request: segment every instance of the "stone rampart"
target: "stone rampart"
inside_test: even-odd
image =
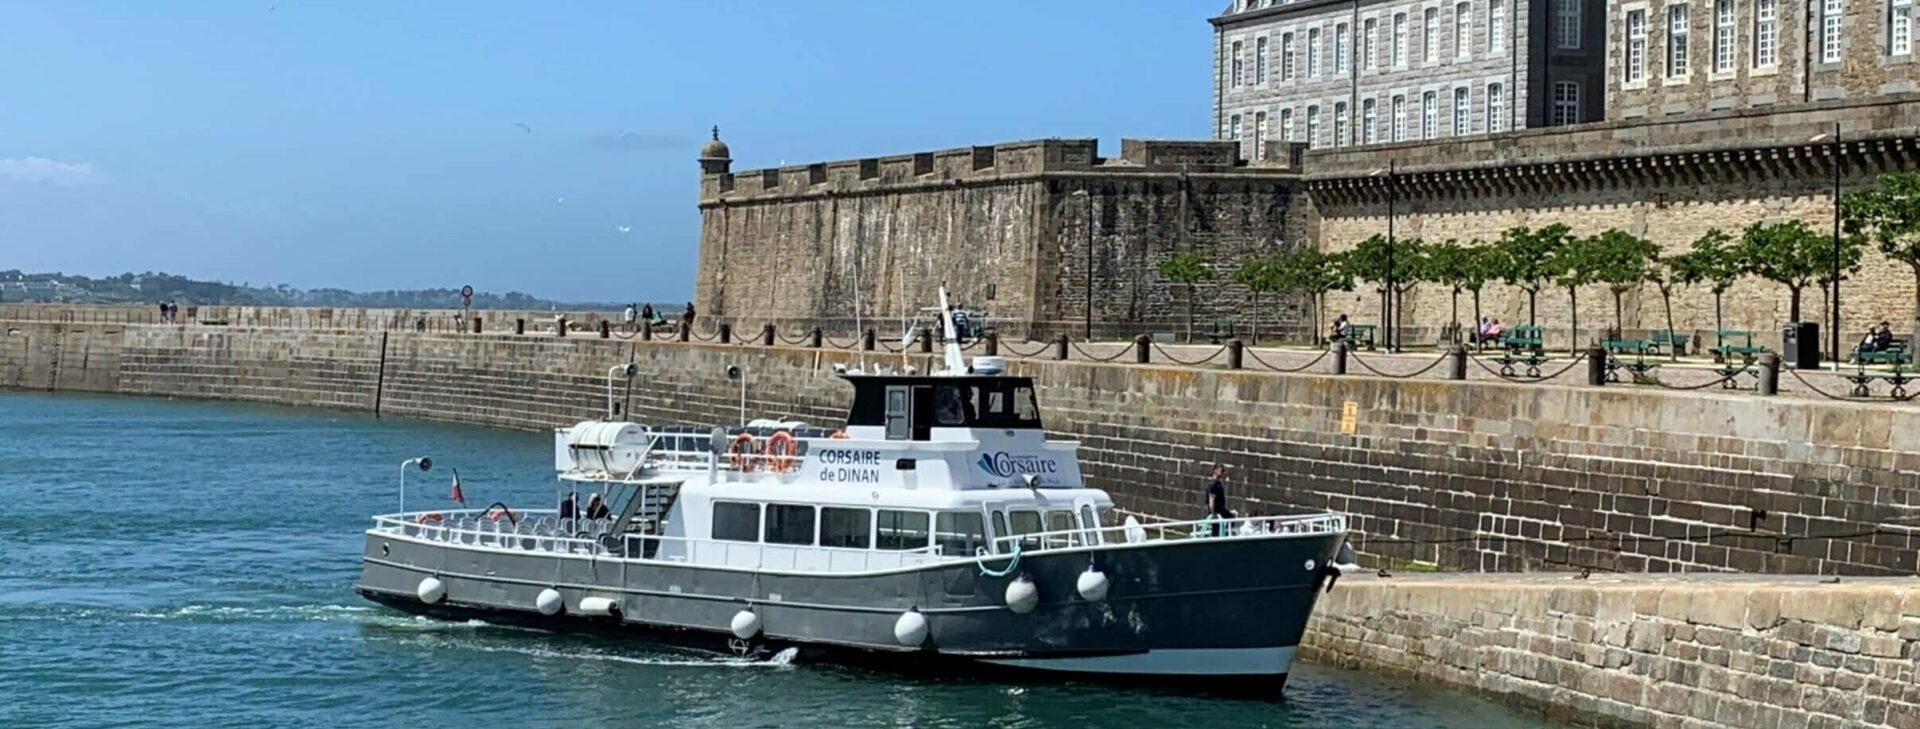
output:
[[[1838,581],[1767,579],[1564,577],[1461,575],[1397,575],[1387,579],[1345,577],[1322,600],[1301,649],[1308,660],[1466,687],[1580,726],[1635,728],[1650,727],[1920,727],[1920,688],[1915,681],[1920,659],[1920,579],[1893,578]]]
[[[1037,379],[1052,432],[1082,441],[1086,474],[1131,509],[1170,515],[1194,513],[1203,470],[1215,460],[1232,465],[1233,507],[1246,512],[1333,510],[1354,514],[1357,545],[1371,564],[1419,563],[1455,569],[1915,574],[1920,499],[1920,412],[1898,404],[1781,400],[1722,394],[1373,378],[1016,360],[1012,367]],[[831,424],[842,418],[847,390],[831,373],[833,363],[928,366],[924,358],[812,349],[500,335],[0,322],[0,386],[231,399],[333,407],[517,428],[546,428],[604,414],[607,367],[632,361],[642,374],[615,389],[622,410],[647,423],[733,421],[738,391],[723,369],[737,363],[752,373],[749,409]]]

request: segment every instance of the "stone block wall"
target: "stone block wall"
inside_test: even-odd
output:
[[[1518,579],[1503,577],[1398,575],[1387,579],[1348,577],[1323,597],[1301,646],[1304,659],[1407,676],[1472,689],[1580,726],[1619,727],[1920,728],[1920,582],[1910,579],[1872,579],[1823,584],[1808,580],[1722,580]]]
[[[1036,377],[1050,432],[1081,441],[1085,473],[1127,508],[1171,516],[1197,515],[1201,480],[1211,462],[1230,464],[1230,505],[1243,512],[1339,511],[1353,515],[1356,544],[1369,564],[1421,564],[1467,570],[1724,571],[1914,575],[1920,546],[1920,412],[1897,404],[1837,403],[1718,394],[1325,376],[1022,360],[1014,370]],[[608,367],[633,361],[641,376],[615,384],[615,401],[635,419],[656,424],[735,421],[739,388],[723,374],[729,364],[749,372],[749,416],[789,416],[829,426],[843,419],[848,389],[832,373],[833,364],[928,367],[928,357],[866,356],[843,351],[569,338],[152,326],[76,331],[64,325],[4,322],[10,334],[0,341],[0,386],[245,400],[337,408],[537,430],[605,416]],[[1351,407],[1352,432],[1341,426]]]

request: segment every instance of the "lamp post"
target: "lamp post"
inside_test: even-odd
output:
[[[404,505],[406,489],[406,476],[409,466],[416,466],[423,472],[431,470],[432,461],[430,457],[422,456],[404,461],[399,465],[400,475],[400,492],[399,496],[400,506],[400,515],[404,518],[405,510]]]
[[[1829,143],[1832,172],[1832,233],[1833,237],[1829,319],[1830,333],[1829,341],[1835,368],[1840,368],[1842,357],[1840,339],[1841,313],[1840,284],[1843,259],[1841,239],[1841,193],[1842,137],[1839,123],[1835,121],[1832,133],[1817,135],[1809,140],[1816,143],[1824,140]]]
[[[1084,200],[1086,234],[1085,238],[1084,307],[1084,320],[1083,337],[1090,342],[1092,337],[1093,299],[1093,243],[1094,239],[1091,196],[1087,189],[1075,190],[1071,195]]]
[[[1385,288],[1382,309],[1383,319],[1381,323],[1384,334],[1382,343],[1388,352],[1397,351],[1396,346],[1397,336],[1395,314],[1394,252],[1395,246],[1395,222],[1397,202],[1397,191],[1395,161],[1390,159],[1389,167],[1383,170],[1377,169],[1371,172],[1369,176],[1386,175],[1388,190],[1388,207]]]

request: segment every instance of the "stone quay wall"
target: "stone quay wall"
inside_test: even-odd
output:
[[[1920,411],[1894,403],[1798,401],[1725,394],[1295,374],[1174,367],[1015,360],[1013,370],[1037,378],[1051,432],[1081,441],[1085,473],[1127,508],[1165,515],[1193,515],[1204,470],[1216,460],[1232,466],[1232,506],[1243,512],[1339,511],[1353,515],[1357,546],[1369,564],[1420,564],[1468,570],[1725,571],[1914,575],[1920,540]],[[664,423],[733,421],[739,392],[723,370],[736,363],[750,371],[749,409],[833,425],[843,419],[848,389],[831,374],[832,364],[928,367],[927,358],[828,350],[588,338],[188,326],[108,325],[0,321],[0,386],[245,400],[338,408],[536,430],[604,415],[608,367],[633,361],[640,377],[616,385],[616,401],[638,421]]]
[[[1396,575],[1390,578],[1347,577],[1324,596],[1307,632],[1300,655],[1308,660],[1465,687],[1575,725],[1605,727],[1729,727],[1770,729],[1920,727],[1920,580],[1909,578],[1848,579],[1832,585],[1812,580],[1768,579],[1565,577]]]

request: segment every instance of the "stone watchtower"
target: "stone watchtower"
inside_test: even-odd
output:
[[[726,174],[730,171],[731,160],[729,147],[719,139],[717,125],[712,128],[712,139],[703,145],[700,151],[699,161],[703,175]]]

